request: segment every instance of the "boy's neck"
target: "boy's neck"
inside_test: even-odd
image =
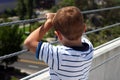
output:
[[[64,39],[62,42],[62,44],[69,47],[76,46],[82,46],[81,38],[77,39],[79,40],[72,40]]]

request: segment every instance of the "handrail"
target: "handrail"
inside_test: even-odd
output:
[[[29,80],[31,78],[44,73],[50,70],[48,69],[50,68],[46,68],[36,73],[30,75],[19,80]]]
[[[120,6],[116,6],[114,7],[104,8],[92,10],[83,11],[82,13],[85,14],[92,13],[96,12],[109,10],[116,9],[120,8]]]
[[[35,19],[21,20],[12,22],[2,23],[1,22],[0,27],[5,26],[7,26],[17,24],[22,24],[29,23],[37,21],[45,20],[47,18],[35,18]],[[99,9],[92,10],[82,11],[83,14],[94,13],[94,12],[105,11],[115,9],[119,9],[120,7],[120,6],[114,6],[116,7],[112,7]],[[9,54],[8,55],[0,56],[0,60],[1,60],[15,56],[29,51],[30,50],[27,49],[23,50]],[[106,29],[116,26],[120,25],[120,23],[115,23],[117,24],[114,24],[101,28],[91,31],[89,31],[85,33],[86,35],[92,33]],[[98,67],[111,60],[120,55],[120,54],[117,54],[107,59],[101,63],[91,69],[91,71]],[[44,72],[49,70],[48,69],[48,68],[44,70]],[[52,44],[58,42],[57,40],[56,42],[52,42]],[[42,71],[39,73],[44,73]],[[38,75],[37,73],[36,75]]]
[[[114,24],[101,28],[96,29],[91,31],[89,31],[85,33],[86,35],[92,33],[103,30],[109,28],[120,25],[120,23],[115,23],[117,24]]]
[[[15,56],[29,51],[30,50],[27,49],[23,50],[9,54],[8,55],[0,56],[0,60],[1,60]]]
[[[34,19],[22,20],[15,21],[11,22],[2,23],[1,22],[0,27],[5,26],[7,26],[17,24],[22,24],[29,23],[37,21],[45,20],[47,18],[36,18]]]
[[[12,22],[2,23],[0,24],[0,28],[2,26],[6,26],[16,24],[21,24],[33,22],[47,19],[45,18],[34,18],[36,19],[22,20]],[[116,9],[120,8],[120,6],[114,6],[116,7],[111,7],[107,8],[99,9],[92,10],[82,11],[83,14],[91,13],[100,11],[104,11],[109,10]],[[2,60],[6,58],[7,58],[20,54],[24,52],[27,52],[29,50],[25,49],[27,50],[22,50],[17,52],[6,55],[2,56],[0,56],[0,60]],[[86,32],[85,34],[89,34],[95,32],[109,28],[120,25],[120,23],[116,23],[116,24],[111,25],[101,28],[94,30]],[[51,43],[53,44],[59,42],[57,41],[53,42]]]
[[[12,22],[2,23],[0,24],[0,28],[2,26],[6,26],[16,24],[20,24],[29,23],[42,20],[45,20],[47,18],[35,18],[35,19],[21,20]],[[96,12],[110,10],[115,9],[119,9],[120,7],[120,6],[116,6],[114,7],[104,8],[100,9],[90,10],[82,11],[83,14],[93,13]]]

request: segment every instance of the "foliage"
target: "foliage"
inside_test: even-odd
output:
[[[87,29],[92,30],[102,27],[104,27],[104,26],[113,24],[118,23],[120,22],[120,11],[119,9],[115,9],[113,10],[104,11],[88,14],[84,14],[85,23],[86,21],[87,23]],[[109,7],[118,6],[120,5],[120,1],[118,0],[103,0],[102,4],[96,3],[95,4],[95,0],[69,0],[70,1],[72,2],[73,1],[73,3],[68,2],[68,3],[66,2],[67,0],[62,0],[60,3],[52,8],[52,11],[55,12],[60,8],[66,6],[72,6],[74,2],[74,4],[75,6],[81,9],[81,11],[89,10],[94,9],[104,8]],[[88,36],[92,42],[95,47],[99,45],[109,41],[115,38],[119,37],[120,33],[120,27],[117,27],[116,25],[116,27],[105,30],[98,32],[90,34],[88,34]]]
[[[75,6],[82,10],[82,11],[91,9],[95,9],[98,8],[97,4],[93,1],[95,0],[62,0],[59,4],[52,7],[51,11],[54,12],[55,12],[59,9],[66,6]]]
[[[16,13],[16,9],[12,9],[6,8],[8,9],[4,10],[4,12],[0,14],[0,18],[5,18],[12,17],[18,15]]]
[[[104,6],[105,7],[119,6],[120,4],[120,0],[105,0],[106,5],[105,3]]]
[[[73,0],[64,0],[59,4],[61,7],[70,6],[75,6],[75,1]]]
[[[66,6],[75,6],[75,1],[73,0],[62,0],[60,3],[52,7],[51,11],[54,12],[55,12],[59,9]]]
[[[18,14],[21,20],[26,19],[24,18],[31,19],[33,15],[33,0],[18,0],[18,3],[17,8]]]
[[[31,19],[33,14],[33,0],[25,0],[26,10],[26,17],[27,19]]]
[[[10,17],[18,15],[16,13],[16,11],[15,9],[12,9],[12,10],[8,8],[8,9],[5,10],[4,13],[5,14]]]
[[[120,32],[119,29],[120,31],[120,26],[115,26],[115,27],[108,29],[104,30],[94,33],[89,34],[87,35],[92,43],[93,43],[94,47],[96,47],[104,43],[114,39],[120,36]]]
[[[86,10],[97,9],[98,7],[94,0],[75,0],[75,3],[76,7],[80,8],[82,11]]]
[[[56,5],[52,7],[50,11],[54,13],[58,11],[57,10],[60,8],[58,7],[60,6]]]
[[[18,78],[17,78],[13,76],[12,75],[12,79],[10,80],[18,80]]]
[[[53,28],[49,30],[49,33],[48,31],[44,37],[44,39],[45,39],[49,37],[55,37],[54,30]]]
[[[112,9],[114,10],[103,11],[99,13],[104,19],[104,24],[113,24],[119,22],[120,22],[120,9]],[[120,5],[120,1],[114,0],[106,0],[105,3],[107,3],[100,6],[106,7],[119,6]]]
[[[34,8],[38,8],[39,6],[39,0],[33,0],[33,6]]]
[[[21,44],[23,40],[22,35],[24,34],[20,31],[18,31],[18,25],[14,25],[12,26],[0,27],[0,56],[6,55],[12,53],[16,52],[21,50]],[[14,63],[16,60],[17,62],[18,57],[16,56],[6,59],[2,60],[1,63],[5,63],[5,64],[7,68],[7,65]]]
[[[40,22],[33,22],[32,24],[31,22],[29,26],[26,26],[26,28],[25,32],[26,30],[30,33],[36,29],[36,28],[40,27],[43,23],[44,22],[38,23]]]
[[[26,11],[26,7],[24,1],[25,0],[18,0],[17,10],[19,18],[22,20],[25,18]]]

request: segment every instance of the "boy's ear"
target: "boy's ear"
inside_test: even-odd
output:
[[[86,32],[86,24],[84,24],[84,32]]]
[[[62,40],[62,34],[58,31],[54,31],[54,32],[59,39],[60,40]]]

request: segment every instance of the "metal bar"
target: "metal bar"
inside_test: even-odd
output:
[[[37,21],[44,20],[47,18],[38,18],[34,19],[24,20],[12,22],[4,23],[0,24],[0,26],[6,26],[15,24],[19,24],[23,23],[23,24]],[[120,25],[120,23],[115,23],[117,24],[110,25],[103,28],[101,28],[91,31],[86,32],[85,34],[89,34],[95,32],[109,28]],[[83,11],[84,15],[86,13],[89,13],[99,11],[107,10],[120,8],[120,6],[115,6],[117,7],[113,7],[100,9],[95,10]],[[21,50],[23,51],[16,52],[8,55],[2,56],[1,55],[0,60],[14,56],[20,54],[24,52],[27,52],[29,50]],[[52,44],[57,43],[59,42],[57,40],[56,42],[52,42]]]
[[[85,33],[86,35],[92,33],[103,30],[109,28],[120,25],[120,23],[116,23],[116,24],[111,25],[101,28],[90,31],[89,31]]]
[[[120,25],[120,23],[115,23],[117,24],[110,25],[103,28],[101,28],[91,31],[86,32],[85,34],[88,34],[96,32],[102,30],[116,26]],[[1,55],[0,60],[14,56],[28,51],[29,50],[24,50],[17,52],[9,54],[9,55],[2,56]],[[50,43],[53,44],[60,42],[58,41],[55,41],[53,42]]]
[[[34,77],[44,73],[50,70],[48,69],[50,68],[46,68],[34,74],[32,74],[28,76],[21,79],[19,80],[28,80]]]
[[[45,18],[35,18],[35,19],[21,20],[12,22],[2,23],[1,22],[0,27],[3,26],[7,26],[15,24],[20,24],[33,22],[43,20],[47,19]],[[99,9],[92,10],[82,11],[83,14],[91,13],[96,12],[109,10],[116,9],[120,8],[120,6],[114,6],[116,7],[112,7]]]
[[[116,9],[120,8],[120,6],[117,6],[113,7],[105,8],[92,10],[83,11],[82,13],[85,14],[92,13],[96,12],[109,10]]]
[[[0,55],[0,60],[1,60],[12,57],[18,55],[22,53],[24,53],[28,51],[28,49],[24,49],[26,50],[23,50],[13,53],[7,55],[1,56]]]
[[[36,18],[34,19],[22,20],[11,22],[2,23],[1,22],[0,27],[3,26],[7,26],[17,24],[22,24],[34,22],[44,20],[47,18]]]

